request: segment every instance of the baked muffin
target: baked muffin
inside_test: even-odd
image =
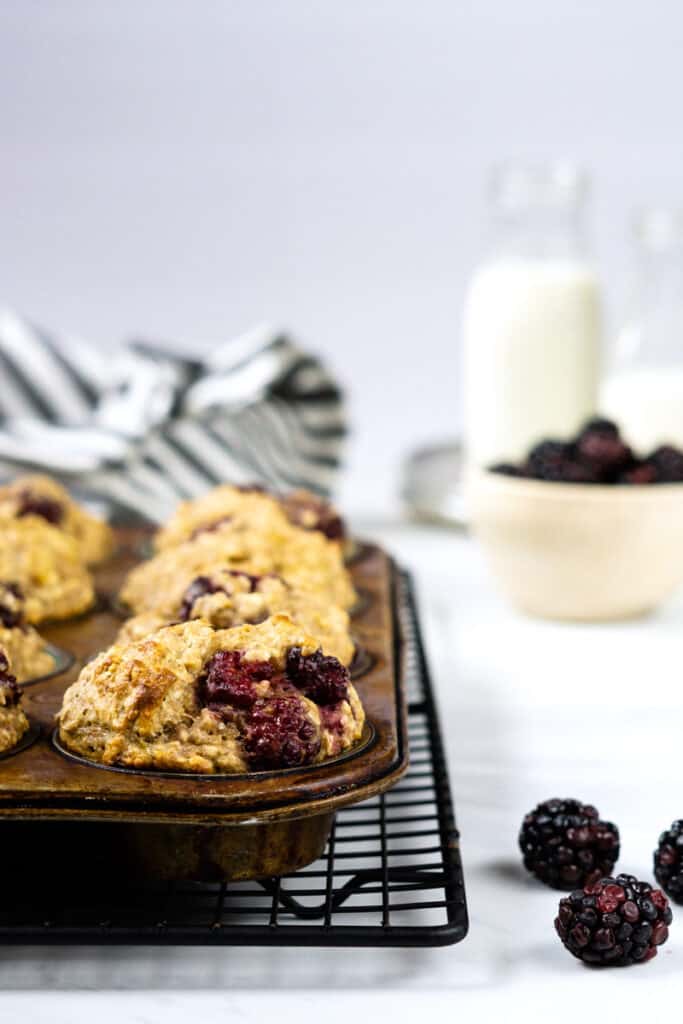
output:
[[[180,503],[174,515],[155,537],[155,546],[158,551],[193,539],[203,532],[229,525],[233,531],[275,529],[287,523],[306,530],[319,531],[331,541],[342,542],[346,536],[343,521],[332,505],[308,491],[299,490],[282,497],[270,493],[256,485],[242,487],[225,484],[217,487],[196,499]]]
[[[21,707],[21,698],[22,694],[15,677],[10,671],[10,662],[5,651],[0,648],[0,753],[7,751],[16,745],[29,728],[29,723]]]
[[[0,518],[41,518],[75,539],[80,559],[87,564],[96,564],[107,558],[113,549],[113,534],[108,524],[89,513],[74,501],[63,486],[48,476],[34,475],[20,477],[0,488]]]
[[[53,667],[53,659],[46,649],[44,640],[40,634],[26,622],[23,595],[19,586],[15,584],[0,582],[0,650],[3,650],[9,659],[13,673],[20,683],[43,676],[50,672]]]
[[[24,601],[24,613],[27,622],[35,624],[47,619],[65,619],[87,610],[94,603],[94,591],[92,579],[80,558],[75,540],[41,517],[32,516],[0,520],[0,580],[16,585],[20,588]]]
[[[203,773],[277,770],[317,763],[350,747],[361,738],[365,713],[345,667],[337,659],[323,656],[316,641],[286,616],[278,615],[259,624],[218,631],[200,619],[163,628],[134,644],[113,646],[83,668],[78,680],[67,689],[58,718],[61,743],[70,751],[102,764]]]
[[[225,568],[193,579],[170,616],[153,611],[145,612],[128,620],[122,627],[117,638],[117,644],[135,641],[165,626],[193,619],[203,619],[215,628],[230,628],[244,624],[256,624],[278,613],[286,614],[316,639],[325,654],[332,655],[348,666],[354,656],[354,645],[349,633],[349,616],[345,610],[320,601],[316,594],[287,584],[277,575],[254,576],[244,572]]]
[[[315,593],[319,601],[347,609],[355,603],[356,596],[339,547],[325,538],[321,533],[307,532],[284,524],[275,528],[237,533],[227,525],[200,534],[194,539],[163,550],[131,571],[120,593],[120,600],[135,613],[152,610],[170,618],[174,616],[190,583],[198,576],[210,576],[218,567],[239,570],[258,576],[274,573],[298,588]]]

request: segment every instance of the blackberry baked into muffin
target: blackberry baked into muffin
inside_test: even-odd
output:
[[[335,658],[323,656],[316,641],[286,616],[278,615],[260,624],[220,630],[199,619],[167,627],[130,645],[115,645],[84,667],[78,679],[66,692],[58,719],[61,744],[74,753],[101,764],[205,773],[275,770],[314,764],[351,747],[361,738],[365,713],[345,667]]]
[[[108,524],[89,513],[74,501],[66,490],[58,482],[47,476],[35,475],[20,477],[0,488],[0,518],[39,518],[46,521],[75,540],[79,556],[85,564],[95,564],[103,561],[110,555],[113,548],[113,534]]]
[[[135,613],[152,610],[170,618],[175,615],[187,588],[196,577],[209,575],[219,567],[227,567],[257,576],[275,574],[296,587],[315,593],[320,601],[347,609],[355,603],[356,595],[338,545],[327,540],[321,533],[304,531],[286,523],[269,529],[252,529],[237,533],[227,525],[200,534],[192,540],[165,549],[131,571],[120,592],[120,600]]]
[[[46,649],[45,642],[41,635],[26,622],[23,593],[17,584],[0,582],[0,650],[4,651],[12,667],[12,672],[20,683],[46,675],[53,667],[53,659]]]
[[[335,656],[347,667],[354,657],[354,644],[350,637],[348,612],[338,607],[321,601],[315,593],[288,584],[279,576],[272,574],[257,576],[227,567],[194,578],[184,592],[180,601],[169,616],[151,610],[129,619],[122,627],[117,638],[118,644],[135,641],[165,626],[193,619],[203,619],[215,628],[230,628],[245,624],[256,624],[278,613],[286,614],[319,642],[324,654]]]
[[[229,525],[234,531],[276,529],[288,523],[302,529],[319,532],[332,541],[343,542],[345,538],[344,522],[331,504],[308,491],[298,490],[282,497],[270,493],[258,486],[235,486],[227,484],[217,487],[198,498],[180,503],[170,521],[155,536],[155,549],[161,550],[195,538],[201,533]]]
[[[25,620],[34,624],[49,619],[66,619],[87,610],[94,602],[93,582],[79,555],[76,541],[41,517],[31,515],[14,519],[8,518],[0,521],[0,580],[10,582],[19,588],[23,596]]]
[[[10,670],[10,662],[5,651],[0,648],[0,753],[6,752],[18,743],[29,728],[29,723],[21,707],[21,698],[22,694],[15,677]]]

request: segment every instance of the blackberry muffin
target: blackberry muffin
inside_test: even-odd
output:
[[[128,620],[122,627],[117,638],[118,644],[135,641],[165,626],[194,619],[203,619],[215,628],[230,628],[245,624],[257,624],[277,613],[284,613],[317,639],[324,653],[336,657],[347,667],[354,657],[354,645],[349,632],[349,615],[344,609],[321,602],[314,593],[287,584],[280,576],[272,574],[258,576],[225,567],[195,578],[184,591],[181,600],[169,616],[153,611],[145,612]]]
[[[258,624],[218,631],[200,619],[164,628],[134,644],[113,646],[83,668],[78,680],[67,689],[58,718],[61,743],[70,751],[101,764],[202,773],[277,770],[317,763],[350,748],[361,738],[365,714],[345,667],[337,659],[323,655],[316,640],[282,614]]]
[[[15,676],[11,673],[9,660],[6,652],[0,648],[0,754],[8,751],[18,743],[29,728],[29,723],[21,707],[21,690],[17,683]]]
[[[25,621],[34,624],[50,619],[65,619],[81,613],[91,607],[94,601],[93,582],[79,555],[76,541],[41,517],[31,515],[14,519],[6,519],[0,522],[0,580],[9,581],[20,588],[23,597]]]
[[[219,567],[226,567],[258,576],[277,574],[287,583],[317,595],[318,601],[347,609],[355,603],[356,596],[338,544],[328,541],[321,533],[304,531],[286,524],[272,529],[252,530],[236,533],[227,525],[200,534],[194,539],[163,550],[131,571],[120,593],[120,600],[136,614],[146,611],[156,611],[171,618],[175,615],[188,586],[197,576],[209,576]]]
[[[155,546],[157,550],[162,550],[194,538],[203,532],[229,525],[233,531],[275,529],[288,523],[305,530],[320,532],[330,540],[343,543],[345,538],[344,522],[332,505],[308,491],[298,490],[282,497],[272,494],[257,486],[240,487],[226,484],[215,488],[198,498],[180,503],[173,517],[156,535]]]
[[[0,648],[7,656],[18,681],[22,682],[45,675],[53,668],[53,661],[45,646],[45,641],[37,631],[26,622],[23,594],[17,584],[0,582]]]
[[[0,488],[0,518],[38,518],[48,522],[75,540],[80,559],[89,565],[104,561],[111,553],[113,546],[113,534],[108,524],[89,513],[74,501],[66,490],[58,482],[47,476],[35,475],[21,477]]]

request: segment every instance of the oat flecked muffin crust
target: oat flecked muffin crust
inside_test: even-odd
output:
[[[35,629],[26,623],[23,594],[17,585],[0,583],[0,650],[4,650],[12,667],[12,672],[20,683],[43,676],[50,672],[53,667],[53,659],[46,649],[45,640]]]
[[[346,537],[342,519],[332,505],[308,491],[299,490],[280,497],[258,486],[238,486],[223,484],[195,499],[180,503],[171,519],[157,532],[154,543],[157,550],[162,550],[193,539],[202,533],[223,527],[239,533],[245,530],[267,531],[293,525],[305,530],[321,532],[328,540],[341,542]]]
[[[361,737],[364,721],[363,707],[343,665],[336,659],[322,655],[315,640],[283,614],[256,625],[246,625],[227,630],[215,629],[200,619],[164,628],[132,645],[115,645],[84,667],[77,681],[66,691],[59,717],[59,736],[66,749],[102,764],[205,773],[275,770],[315,763],[351,747]]]
[[[29,723],[21,707],[21,692],[10,670],[10,663],[5,651],[0,648],[0,753],[6,752],[17,744],[29,728]]]
[[[319,642],[324,654],[335,656],[347,667],[352,661],[355,649],[350,634],[350,623],[347,611],[323,601],[314,593],[286,583],[277,575],[256,576],[230,569],[220,569],[205,575],[196,577],[185,590],[181,600],[170,616],[151,611],[133,617],[122,625],[116,643],[126,643],[138,640],[165,626],[192,619],[203,619],[215,628],[230,628],[245,624],[256,624],[278,613],[286,614]]]
[[[172,618],[181,602],[186,589],[197,576],[209,575],[219,567],[227,567],[260,576],[273,573],[300,589],[315,593],[319,600],[348,610],[357,599],[339,546],[317,532],[308,532],[286,524],[267,530],[250,530],[237,534],[228,527],[202,533],[192,540],[163,550],[131,571],[120,593],[120,599],[134,614],[152,610]]]
[[[75,540],[41,517],[28,516],[0,521],[0,581],[18,586],[23,596],[26,622],[37,623],[49,619],[65,619],[87,610],[94,602],[94,591],[92,579],[80,558]]]
[[[17,478],[10,483],[0,487],[0,518],[18,518],[41,519],[51,524],[75,541],[80,559],[87,564],[96,564],[105,560],[113,551],[113,534],[109,525],[91,514],[74,501],[64,487],[52,478],[42,475],[32,475]]]

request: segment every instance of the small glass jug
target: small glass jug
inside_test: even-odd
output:
[[[473,275],[466,296],[463,326],[464,357],[463,374],[464,437],[467,469],[500,461],[519,461],[533,444],[545,437],[568,437],[595,411],[598,396],[601,332],[600,284],[585,245],[584,210],[587,187],[585,175],[571,165],[560,164],[534,167],[507,165],[497,169],[492,179],[491,206],[493,244],[488,257]]]
[[[670,443],[683,448],[683,210],[651,209],[640,215],[634,223],[637,277],[628,318],[618,334],[608,373],[602,388],[601,411],[619,424],[625,437],[640,455],[645,454],[660,445]]]

